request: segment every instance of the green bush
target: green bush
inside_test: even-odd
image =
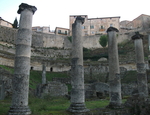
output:
[[[108,42],[108,38],[107,35],[102,35],[99,40],[99,44],[103,47],[106,47]]]

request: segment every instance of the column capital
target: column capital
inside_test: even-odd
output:
[[[19,14],[21,14],[22,11],[26,9],[27,9],[33,12],[33,15],[37,9],[35,6],[32,6],[25,3],[21,3],[21,5],[19,5],[19,8],[17,12]]]
[[[134,33],[136,34],[131,37],[133,41],[134,40],[139,39],[143,39],[143,35],[141,34],[138,33],[140,32],[136,32]]]
[[[76,21],[81,21],[82,25],[83,24],[85,20],[86,19],[80,16],[77,16],[77,17],[75,21],[76,24]]]
[[[115,31],[118,32],[120,31],[116,28],[114,27],[110,27],[107,29],[107,33],[111,31]]]

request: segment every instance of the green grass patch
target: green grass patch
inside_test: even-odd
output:
[[[11,103],[11,98],[5,98],[4,100],[0,100],[0,115],[7,115],[5,114],[9,111]]]
[[[1,67],[7,71],[11,72],[9,73],[14,73],[14,69],[10,67],[8,67],[4,65],[0,65],[0,67]]]
[[[63,115],[65,115],[67,107],[68,108],[70,104],[70,103],[66,98],[62,97],[49,97],[51,96],[47,97],[43,99],[41,99],[33,97],[29,99],[29,104],[31,111],[32,109],[32,114],[39,115],[50,115],[48,114],[57,115],[63,113],[65,114]]]
[[[31,70],[30,73],[30,82],[29,80],[30,85],[29,83],[30,88],[35,89],[36,89],[37,84],[40,84],[42,81],[42,72],[41,71],[37,71]],[[68,73],[62,72],[46,72],[46,75],[47,81],[52,81],[53,78],[59,77],[63,78],[64,77],[70,77],[66,74]]]
[[[48,95],[43,99],[41,99],[36,97],[30,96],[29,99],[29,108],[31,109],[32,113],[31,115],[70,115],[70,113],[66,111],[70,105],[70,101],[67,98],[63,97],[51,97]],[[87,108],[91,110],[98,108],[103,108],[105,107],[109,104],[109,100],[90,100],[85,102]],[[11,104],[11,99],[9,98],[8,100],[8,98],[4,100],[0,100],[0,115],[6,115],[8,111]],[[123,104],[126,100],[127,99],[123,99]]]

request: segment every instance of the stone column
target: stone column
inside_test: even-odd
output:
[[[121,93],[121,89],[120,74],[119,64],[118,53],[117,37],[117,32],[119,32],[118,29],[117,29],[113,27],[109,27],[107,31],[108,37],[108,47],[109,63],[109,85],[110,89],[109,94],[110,98],[110,102],[108,107],[112,108],[116,108],[121,106],[122,102]]]
[[[150,33],[148,33],[148,46],[150,52]]]
[[[72,41],[73,39],[72,44],[72,59],[71,64],[72,62],[71,69],[71,83],[72,87],[71,94],[71,104],[69,108],[68,107],[68,111],[73,112],[85,112],[89,110],[87,108],[86,110],[85,103],[85,99],[84,82],[84,75],[83,58],[83,47],[82,30],[82,25],[84,22],[84,18],[83,18],[79,16],[76,19],[74,24],[72,24]]]
[[[0,100],[3,100],[5,97],[4,84],[4,83],[1,79],[0,82]]]
[[[46,68],[45,63],[43,63],[42,70],[42,84],[46,84]]]
[[[35,11],[37,10],[35,6],[31,6],[27,4],[22,3],[19,7],[18,13],[21,14],[20,19],[18,32],[16,42],[16,49],[15,60],[14,71],[14,75],[12,81],[13,92],[12,99],[12,103],[8,114],[11,115],[27,115],[31,113],[31,112],[28,106],[28,101],[29,83],[30,65],[31,46],[32,34],[32,18]]]
[[[143,40],[143,35],[139,34],[139,32],[136,32],[134,36],[132,36],[132,40],[134,40],[135,49],[136,57],[137,72],[137,76],[138,90],[139,96],[143,97],[147,97],[148,95],[147,79],[146,70],[146,65],[144,61],[144,54],[143,47],[143,43],[142,38]]]

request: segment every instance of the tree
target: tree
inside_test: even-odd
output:
[[[18,26],[18,22],[16,17],[13,24],[13,28],[16,28],[17,30]]]
[[[107,46],[108,40],[108,39],[107,35],[102,35],[99,40],[99,43],[103,48]]]

